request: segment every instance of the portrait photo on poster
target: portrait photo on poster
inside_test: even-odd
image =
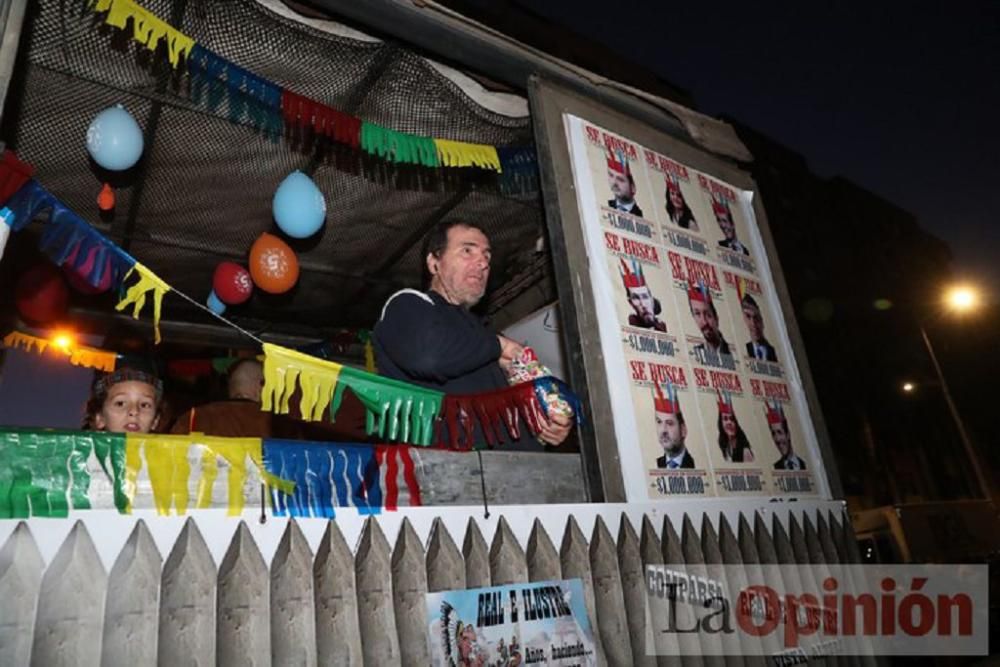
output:
[[[648,189],[648,179],[638,144],[605,130],[586,124],[584,128],[587,142],[587,160],[591,177],[595,188],[595,197],[599,205],[602,224],[613,229],[625,232],[654,243],[660,243],[660,234],[656,218],[652,215],[654,204]]]
[[[705,257],[713,256],[712,247],[704,234],[706,221],[711,220],[711,215],[704,205],[704,200],[692,176],[693,170],[650,149],[643,148],[652,198],[665,245],[684,250]]]

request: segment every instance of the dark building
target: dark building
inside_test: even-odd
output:
[[[938,298],[952,275],[950,251],[945,243],[922,229],[913,215],[844,178],[822,179],[811,172],[803,156],[728,117],[755,158],[746,166],[758,184],[799,324],[845,490],[857,508],[900,502],[945,500],[976,496],[979,488],[939,386],[921,335],[923,326],[948,360],[962,330],[942,320]],[[961,397],[969,397],[970,376],[955,365],[946,366]],[[959,403],[978,415],[978,401]],[[915,384],[911,393],[901,389],[906,380]]]

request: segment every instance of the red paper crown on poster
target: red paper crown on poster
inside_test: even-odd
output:
[[[669,174],[665,174],[666,188],[668,193],[681,193],[679,181],[675,175]]]
[[[620,258],[620,271],[624,286],[628,289],[633,289],[646,286],[646,282],[642,270],[642,266],[634,260],[630,260],[632,267],[631,269],[624,258]]]
[[[721,391],[717,389],[717,400],[719,412],[720,415],[734,415],[734,412],[731,394],[727,391]]]
[[[654,382],[654,411],[667,414],[680,414],[680,408],[676,390],[672,383],[668,380],[664,386],[666,393],[662,391],[659,383]]]
[[[712,298],[711,293],[706,285],[703,281],[699,280],[697,283],[689,282],[688,291],[688,296],[689,302],[700,302],[708,304],[712,304]]]
[[[765,401],[767,424],[782,424],[785,420],[785,416],[781,404],[777,401]]]
[[[607,165],[610,170],[629,176],[631,175],[631,171],[629,163],[623,152],[619,151],[615,152],[608,148],[607,157]]]
[[[727,201],[722,197],[713,195],[712,204],[713,213],[717,216],[726,216],[731,217],[731,213]]]

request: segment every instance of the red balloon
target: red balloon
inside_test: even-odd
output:
[[[255,284],[261,289],[268,293],[279,294],[286,292],[294,286],[299,276],[299,266],[297,258],[293,250],[281,239],[268,233],[263,233],[253,244],[250,251],[250,273]]]
[[[15,290],[15,300],[18,311],[25,320],[36,323],[47,323],[58,319],[65,314],[69,299],[69,293],[60,271],[53,264],[40,264],[23,273],[18,280]]]
[[[213,289],[220,301],[229,305],[235,305],[242,304],[250,298],[253,288],[253,283],[249,272],[243,267],[233,262],[221,262],[215,270],[213,278]]]

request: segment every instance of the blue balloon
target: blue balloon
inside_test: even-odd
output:
[[[222,315],[226,309],[226,305],[219,299],[214,290],[212,290],[207,299],[206,304],[212,312],[218,315]]]
[[[273,215],[280,229],[289,236],[295,238],[306,238],[316,233],[322,225],[326,214],[326,202],[322,193],[311,178],[299,171],[294,171],[285,178],[276,190],[273,200]]]
[[[143,151],[144,143],[142,130],[131,114],[120,105],[105,109],[96,116],[88,128],[86,142],[88,151],[96,163],[107,170],[120,171],[131,168],[139,159]]]

